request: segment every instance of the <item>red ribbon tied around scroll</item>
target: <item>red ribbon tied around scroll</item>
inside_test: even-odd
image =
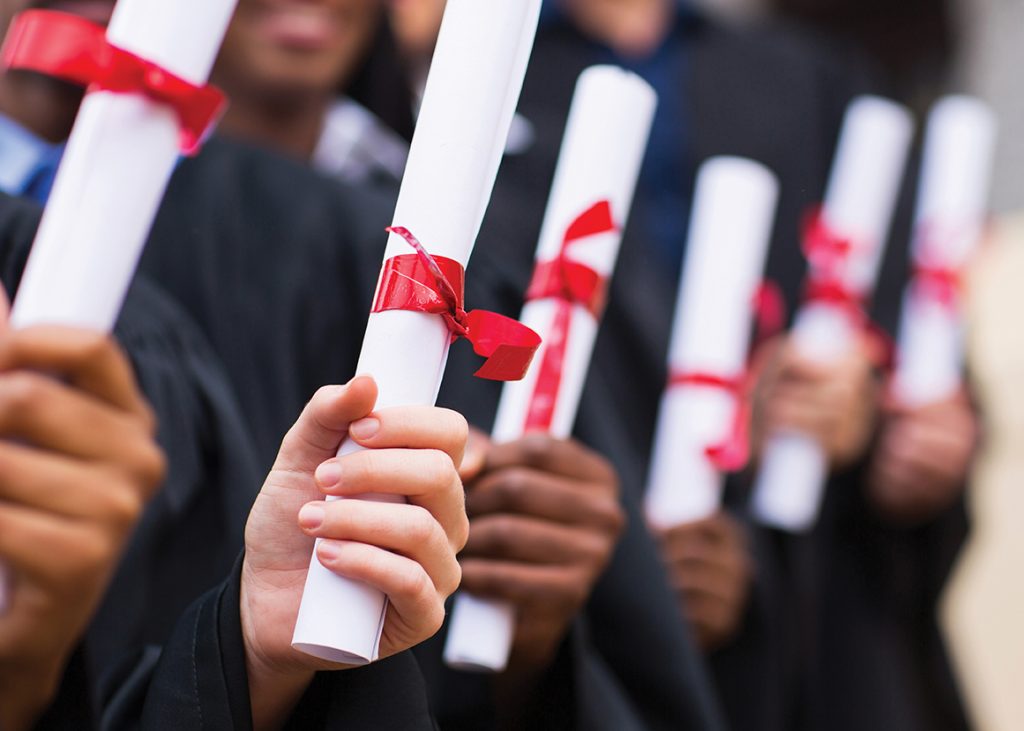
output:
[[[935,243],[938,236],[972,235],[970,231],[947,230],[937,226],[925,224],[920,230],[921,241],[912,272],[911,286],[915,296],[937,302],[953,311],[959,310],[963,275],[959,268],[939,263],[944,257],[939,253],[942,249]]]
[[[476,353],[487,360],[475,375],[488,380],[507,381],[522,380],[542,340],[537,334],[516,320],[488,311],[476,310],[467,313],[463,306],[465,275],[463,265],[452,259],[431,255],[409,230],[403,227],[391,227],[386,230],[403,238],[415,250],[414,254],[393,257],[385,262],[372,313],[399,310],[439,315],[444,319],[454,341],[463,337],[471,343]]]
[[[560,389],[574,305],[585,307],[597,320],[603,311],[607,287],[606,278],[585,264],[567,258],[569,246],[584,239],[617,230],[609,200],[603,200],[593,205],[573,220],[566,231],[556,259],[538,264],[526,295],[526,300],[555,299],[557,306],[541,362],[535,387],[529,403],[524,432],[550,432]]]
[[[822,209],[818,206],[807,217],[804,224],[803,249],[809,264],[808,279],[805,294],[805,301],[825,303],[845,310],[856,323],[865,321],[863,294],[850,288],[844,281],[844,269],[855,250],[854,242],[831,228],[825,219]]]
[[[725,392],[734,398],[737,405],[732,425],[729,432],[721,442],[705,447],[705,454],[714,466],[723,473],[736,472],[743,469],[749,461],[749,445],[750,401],[747,397],[749,376],[745,374],[734,377],[725,377],[711,372],[676,372],[670,375],[669,387],[697,387],[717,389]]]
[[[103,28],[72,14],[54,11],[32,10],[19,14],[11,24],[2,51],[2,63],[5,68],[32,71],[86,87],[88,91],[104,91],[123,94],[139,94],[173,109],[181,126],[180,147],[185,154],[195,154],[206,135],[224,111],[227,100],[222,92],[210,85],[197,86],[148,61],[110,43]]]

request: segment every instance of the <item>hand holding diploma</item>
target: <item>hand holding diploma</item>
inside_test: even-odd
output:
[[[466,421],[454,412],[423,406],[378,408],[378,390],[371,378],[360,377],[343,387],[325,387],[316,394],[284,440],[277,459],[251,511],[246,529],[246,553],[242,571],[241,617],[255,727],[273,727],[283,723],[317,671],[347,667],[317,658],[292,648],[292,633],[315,543],[317,563],[332,574],[378,590],[388,600],[379,647],[381,658],[400,652],[435,634],[444,619],[444,602],[459,584],[460,572],[455,556],[465,543],[468,530],[462,484],[457,472],[466,446]],[[354,497],[372,492],[397,498],[393,503],[356,500],[323,501],[323,496]],[[364,448],[336,458],[337,445],[347,437]]]
[[[224,99],[215,89],[204,86],[235,6],[235,0],[120,0],[106,32],[76,17],[48,11],[29,11],[15,18],[3,49],[4,67],[33,70],[90,87],[72,132],[14,306],[11,322],[17,328],[40,324],[59,324],[109,332],[113,327],[174,166],[182,150],[192,152],[216,119]]]
[[[822,211],[809,221],[804,243],[809,262],[807,297],[794,325],[793,340],[801,359],[824,369],[844,358],[866,325],[865,305],[874,288],[903,173],[913,131],[912,117],[906,109],[880,98],[864,97],[852,102],[845,121]],[[826,454],[812,436],[796,431],[782,431],[768,436],[754,489],[753,510],[757,518],[768,525],[793,532],[807,531],[816,522],[829,469]]]
[[[545,434],[564,441],[571,434],[597,334],[609,280],[617,259],[625,216],[630,209],[657,102],[653,89],[638,77],[615,67],[601,66],[585,70],[578,82],[536,255],[537,264],[522,316],[523,322],[543,334],[544,344],[526,378],[504,388],[492,435],[503,460],[489,463],[497,472],[482,475],[478,485],[511,479],[500,472],[516,469],[509,456],[540,450],[553,453],[550,458],[518,465],[530,475],[523,492],[544,489],[545,483],[564,484],[567,478],[581,486],[595,481],[583,458],[580,470],[566,469],[573,462],[553,456],[571,450],[586,453],[581,447],[531,437],[529,445],[519,441],[527,434]],[[476,581],[491,596],[489,600],[464,592],[457,597],[449,627],[444,661],[451,666],[467,670],[498,672],[506,669],[516,636],[517,612],[530,614],[523,591],[497,590],[498,581]],[[477,558],[533,561],[521,555],[503,555],[477,539],[477,530],[491,530],[502,517],[480,514],[473,524],[471,547],[477,548]],[[559,522],[568,516],[508,504],[492,503],[488,512],[510,514],[503,519]],[[610,543],[600,554],[609,554],[618,533],[599,521],[591,544]],[[590,568],[603,566],[608,557],[588,555],[581,572],[591,582],[597,577]],[[571,551],[549,553],[547,563],[564,564]],[[585,520],[581,526],[550,525],[547,532],[586,528]],[[541,473],[556,464],[564,465],[546,479]],[[611,479],[612,495],[617,494],[616,479]],[[555,622],[564,633],[565,620]]]
[[[453,335],[470,337],[477,352],[489,358],[480,374],[488,377],[521,378],[540,339],[489,313],[466,313],[462,306],[462,278],[486,209],[521,88],[539,16],[540,0],[450,0],[446,9],[389,238],[375,305],[368,324],[357,372],[373,375],[380,389],[377,408],[432,405],[436,398]],[[295,648],[334,663],[363,664],[377,660],[387,616],[386,596],[376,587],[335,575],[313,555],[293,638]],[[340,455],[350,455],[361,447],[354,441],[343,443]],[[521,340],[509,346],[507,335]]]
[[[6,305],[4,301],[0,331],[0,457],[5,466],[0,481],[0,557],[13,575],[7,609],[0,619],[0,727],[13,730],[30,728],[57,692],[67,662],[99,604],[146,503],[162,482],[165,462],[156,442],[153,416],[136,385],[130,363],[108,337],[92,332],[49,325],[8,331]]]
[[[953,503],[965,483],[981,428],[963,387],[963,280],[965,271],[983,235],[997,128],[995,115],[983,102],[967,97],[955,96],[942,99],[932,112],[928,125],[912,252],[913,274],[905,294],[895,370],[881,433],[873,458],[869,489],[876,505],[887,517],[907,524],[929,519]]]

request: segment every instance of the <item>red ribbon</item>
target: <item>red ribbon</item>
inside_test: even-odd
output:
[[[72,14],[53,11],[33,10],[21,13],[12,22],[2,50],[2,63],[5,68],[33,71],[86,87],[88,91],[105,91],[124,94],[140,94],[174,109],[181,127],[181,149],[186,155],[197,152],[205,136],[224,111],[227,102],[222,92],[210,85],[197,86],[134,54],[110,44],[103,28]]]
[[[718,374],[694,371],[670,374],[669,387],[701,387],[722,390],[734,398],[737,403],[734,419],[728,435],[719,443],[707,446],[704,452],[714,466],[722,472],[736,472],[743,469],[749,461],[750,445],[749,447],[750,401],[746,396],[749,384],[749,374],[733,377],[724,377]]]
[[[867,323],[867,317],[864,311],[864,298],[862,293],[851,288],[843,281],[844,268],[856,247],[852,240],[835,232],[825,220],[822,209],[818,206],[807,217],[804,224],[803,249],[809,264],[808,278],[804,296],[806,302],[825,303],[844,310],[854,322]]]
[[[538,373],[537,381],[529,405],[524,430],[528,432],[547,432],[551,430],[560,387],[574,306],[581,305],[597,319],[603,312],[607,289],[606,278],[591,268],[567,257],[568,248],[575,242],[592,236],[617,231],[609,201],[605,200],[593,205],[574,220],[566,231],[557,257],[551,261],[538,264],[526,295],[526,300],[556,299],[557,306]]]
[[[476,310],[467,313],[463,306],[465,277],[463,266],[455,260],[430,255],[419,241],[405,227],[391,227],[386,230],[401,237],[415,250],[414,254],[397,256],[386,261],[372,312],[401,310],[439,315],[443,318],[452,336],[452,342],[463,337],[471,343],[476,353],[487,360],[475,375],[485,379],[503,381],[522,380],[542,340],[537,334],[517,321],[492,312]]]

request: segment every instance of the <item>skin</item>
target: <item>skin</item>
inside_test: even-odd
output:
[[[912,526],[927,522],[951,507],[962,494],[979,442],[980,426],[966,393],[959,393],[949,399],[919,408],[906,408],[891,400],[885,404],[881,431],[874,451],[867,486],[868,494],[878,512],[887,519],[899,525]]]
[[[606,44],[620,54],[627,57],[644,57],[655,51],[667,35],[674,10],[672,0],[561,0],[562,7],[580,29],[590,37]]]
[[[617,474],[606,460],[575,442],[534,435],[507,444],[493,444],[477,433],[463,475],[467,484],[467,510],[471,519],[469,540],[461,556],[464,589],[476,595],[511,602],[516,608],[517,623],[509,669],[499,681],[499,693],[512,704],[551,662],[611,556],[626,520],[619,503]]]
[[[870,443],[878,415],[879,393],[874,364],[878,362],[878,343],[866,336],[857,341],[840,359],[828,364],[821,364],[802,357],[790,339],[784,336],[764,345],[756,358],[757,385],[754,394],[753,444],[755,454],[760,455],[766,435],[785,430],[797,431],[814,437],[823,447],[834,470],[848,466],[865,455]]]
[[[269,145],[305,160],[311,157],[321,132],[324,117],[330,105],[364,56],[382,18],[383,0],[240,0],[212,77],[231,96],[232,104],[220,127],[227,133]]]
[[[0,113],[12,119],[45,140],[56,143],[66,140],[70,133],[82,99],[82,90],[42,76],[23,72],[7,72],[0,74]],[[0,0],[0,26],[5,34],[15,14],[30,9],[49,9],[72,13],[101,24],[106,24],[114,7],[114,1],[98,0]]]
[[[703,652],[711,652],[729,643],[740,630],[750,593],[754,572],[748,538],[739,522],[724,511],[708,519],[655,532],[662,556],[668,570],[671,584],[679,599],[681,611],[688,621]]]
[[[390,18],[391,26],[404,56],[412,68],[424,68],[428,65],[434,50],[446,4],[445,0],[390,0]]]
[[[111,340],[99,334],[65,328],[45,327],[0,333],[0,503],[0,558],[10,575],[7,611],[0,615],[0,726],[10,731],[29,728],[55,696],[67,660],[96,609],[145,504],[162,481],[165,467],[163,455],[156,445],[154,416],[138,391],[129,362]]]
[[[251,512],[246,531],[246,550],[241,583],[241,616],[255,729],[280,728],[317,671],[345,669],[292,650],[290,643],[315,538],[325,538],[317,550],[322,563],[338,575],[364,582],[385,593],[390,601],[379,651],[384,658],[407,649],[435,634],[444,620],[444,600],[458,588],[461,572],[455,555],[465,544],[468,531],[463,488],[457,469],[465,448],[467,427],[464,419],[453,412],[432,408],[411,407],[372,411],[378,394],[372,379],[362,377],[345,386],[320,389],[286,437],[277,460]],[[326,495],[354,497],[370,492],[405,497],[400,504],[353,501],[322,502]],[[336,459],[337,447],[347,435],[369,450]]]

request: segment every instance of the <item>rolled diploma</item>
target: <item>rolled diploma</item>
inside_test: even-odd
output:
[[[657,103],[655,91],[639,77],[614,66],[597,66],[583,71],[577,85],[537,251],[538,264],[557,258],[566,230],[576,217],[600,200],[609,200],[620,232],[597,235],[570,245],[567,256],[610,278],[619,252],[624,215],[630,210]],[[499,672],[506,668],[514,635],[515,609],[508,603],[475,597],[462,591],[457,595],[449,625],[444,657],[449,666],[466,671]],[[568,438],[572,431],[598,331],[599,323],[587,308],[576,305],[569,330],[561,382],[554,411],[551,434],[560,439]],[[521,438],[544,354],[543,345],[525,379],[504,385],[492,437],[498,443]],[[558,304],[550,299],[530,301],[524,307],[520,321],[538,332],[547,344]]]
[[[917,265],[959,271],[968,264],[982,236],[993,164],[997,125],[993,111],[979,100],[963,96],[951,96],[940,101],[930,115],[926,139],[912,256]],[[962,385],[963,350],[961,312],[929,298],[915,297],[913,282],[904,295],[896,367],[893,381],[894,395],[906,406],[919,407],[953,397]]]
[[[779,193],[778,179],[768,168],[754,161],[733,157],[719,157],[704,163],[698,176],[685,266],[681,278],[669,354],[669,373],[706,373],[731,378],[745,374],[753,319],[753,303],[764,269]],[[722,389],[696,385],[668,386],[661,402],[645,504],[647,519],[658,527],[670,527],[707,518],[719,510],[724,477],[705,452],[709,446],[720,444],[731,435],[741,403]]]
[[[539,15],[540,0],[449,0],[441,29],[394,218],[395,225],[408,227],[433,255],[468,262],[495,179],[531,51]],[[379,387],[378,409],[404,405],[431,405],[436,399],[448,354],[450,334],[441,317],[398,310],[370,315],[357,372],[373,375]],[[369,586],[339,577],[324,568],[313,554],[295,629],[292,646],[309,654],[335,662],[358,665],[376,661],[387,605],[385,595]],[[392,234],[385,249],[385,260],[412,252],[405,241]],[[340,456],[359,450],[348,441],[339,450]],[[366,496],[386,501],[385,496]]]
[[[847,113],[822,212],[826,223],[834,232],[850,238],[855,247],[843,274],[846,286],[869,296],[875,284],[896,204],[913,133],[911,112],[897,104],[874,96],[855,99]],[[826,456],[819,445],[806,435],[786,431],[772,436],[765,448],[753,496],[753,513],[762,523],[793,532],[807,531],[817,521],[828,471]],[[822,303],[809,303],[798,312],[793,332],[794,343],[807,359],[827,364],[839,360],[853,343],[857,330],[842,308]]]
[[[179,124],[173,111],[142,96],[99,92],[86,95],[77,117],[13,305],[11,324],[19,328],[48,323],[108,332],[113,329],[152,224],[179,155]],[[195,84],[205,84],[235,6],[235,0],[119,0],[106,35],[111,42]],[[6,605],[6,583],[0,575],[0,612]]]

